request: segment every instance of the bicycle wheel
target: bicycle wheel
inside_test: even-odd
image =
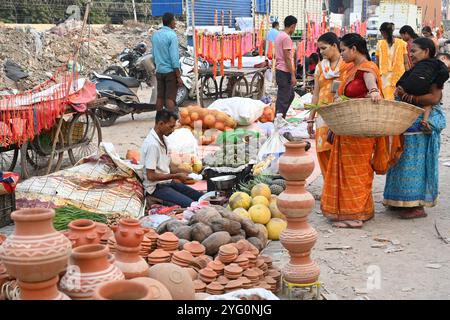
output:
[[[59,133],[59,137],[53,157],[51,157],[51,153],[53,142],[52,133],[51,130],[41,133],[40,135],[35,137],[33,141],[28,141],[23,144],[20,150],[21,156],[21,170],[23,178],[29,178],[33,176],[39,176],[48,174],[59,170],[61,167],[64,151],[58,151],[64,149],[64,141],[62,132]],[[50,163],[50,170],[48,173],[48,167]]]
[[[98,152],[100,144],[102,140],[102,132],[100,123],[96,115],[90,111],[85,112],[87,113],[80,113],[76,114],[70,123],[67,135],[67,142],[69,147],[68,152],[71,163],[74,165],[82,158],[89,156]]]

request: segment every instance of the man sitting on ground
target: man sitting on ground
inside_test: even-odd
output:
[[[170,135],[174,130],[178,116],[170,111],[165,109],[156,112],[155,127],[150,131],[141,148],[141,163],[144,167],[144,186],[147,193],[163,201],[163,205],[178,205],[184,208],[189,207],[192,202],[196,201],[201,197],[201,193],[183,184],[190,179],[186,173],[182,173],[179,169],[172,165],[170,155],[168,154],[167,141],[166,137]]]

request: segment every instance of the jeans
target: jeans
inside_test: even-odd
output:
[[[278,88],[276,104],[276,113],[282,113],[284,118],[285,118],[288,110],[295,97],[295,93],[294,89],[292,85],[292,77],[291,73],[285,72],[280,70],[276,70],[276,80]]]
[[[186,208],[190,206],[192,202],[197,201],[203,194],[197,191],[190,187],[183,184],[172,181],[171,183],[165,183],[157,184],[155,190],[152,195],[157,198],[163,200],[163,205],[170,206],[174,205],[178,205],[182,207],[182,208]]]

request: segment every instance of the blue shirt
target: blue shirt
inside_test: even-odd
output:
[[[153,34],[152,39],[152,50],[154,59],[156,66],[156,72],[164,74],[174,72],[175,70],[180,68],[179,57],[179,48],[178,39],[175,31],[170,28],[164,25],[162,28]]]
[[[269,42],[273,42],[274,45],[275,41],[275,40],[279,32],[277,29],[273,28],[272,29],[271,28],[267,34],[266,39],[266,53],[268,50]]]

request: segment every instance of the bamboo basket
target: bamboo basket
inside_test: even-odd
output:
[[[317,111],[335,135],[365,137],[375,137],[395,135],[399,135],[405,132],[425,110],[407,103],[389,100],[383,100],[376,104],[372,102],[370,98],[360,98],[332,104],[317,108]]]

